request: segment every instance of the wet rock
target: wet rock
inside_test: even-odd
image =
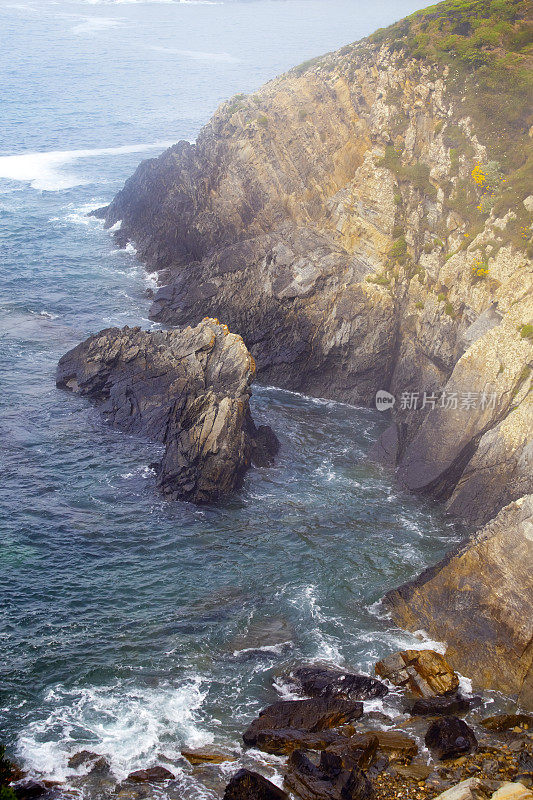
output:
[[[57,386],[90,398],[98,407],[106,420],[125,431],[146,436],[165,445],[163,459],[157,467],[157,485],[167,499],[183,499],[198,503],[218,502],[240,486],[245,472],[255,458],[263,465],[273,458],[277,447],[275,434],[256,429],[249,410],[250,386],[255,374],[255,364],[240,336],[230,334],[226,326],[206,317],[197,327],[180,330],[145,332],[139,328],[107,329],[93,336],[60,358],[56,379]]]
[[[385,696],[388,692],[387,687],[381,682],[372,677],[328,668],[310,666],[296,669],[293,674],[296,683],[304,694],[314,697],[323,697],[334,696],[343,697],[350,700],[363,700]]]
[[[323,750],[340,741],[344,743],[348,741],[347,737],[334,731],[326,730],[320,732],[310,733],[290,728],[277,730],[260,730],[254,733],[254,747],[266,752],[277,755],[287,755],[296,750]]]
[[[415,740],[410,736],[402,731],[392,730],[386,730],[384,731],[374,731],[376,738],[377,736],[379,750],[384,751],[391,760],[396,761],[408,762],[418,754],[418,746]]]
[[[527,714],[501,714],[482,719],[480,724],[488,730],[498,732],[510,730],[515,728],[519,728],[525,730],[533,729],[533,715]]]
[[[355,767],[350,774],[347,781],[341,789],[341,800],[371,800],[374,794],[371,783],[363,772]]]
[[[473,731],[464,721],[456,717],[450,716],[441,718],[432,723],[428,729],[425,738],[425,744],[432,752],[435,757],[442,760],[469,753],[477,747],[477,740]]]
[[[389,655],[377,663],[375,667],[376,674],[394,684],[422,697],[430,697],[456,691],[459,685],[459,678],[442,655],[432,650],[407,650]]]
[[[473,777],[463,781],[439,794],[436,800],[481,800],[481,798],[486,798],[490,795],[483,791],[483,785],[479,779]]]
[[[285,777],[285,784],[303,800],[366,800],[372,796],[372,787],[365,775],[360,769],[354,768],[348,771],[344,767],[341,757],[333,753],[323,752],[318,766],[311,761],[307,755],[300,751],[295,751],[290,757],[288,763],[288,771]]]
[[[231,779],[226,788],[224,795],[224,800],[288,800],[287,794],[258,773],[245,769],[241,769]]]
[[[361,702],[350,701],[339,698],[324,697],[305,700],[287,701],[280,701],[273,704],[262,711],[257,719],[253,721],[243,736],[245,744],[253,747],[256,743],[258,733],[264,731],[284,730],[291,728],[307,732],[317,732],[332,728],[360,717],[363,713],[363,706]]]
[[[150,768],[137,770],[130,773],[127,777],[128,781],[140,783],[148,782],[153,783],[158,783],[174,779],[174,774],[162,766],[155,766]]]
[[[533,753],[525,751],[519,753],[517,761],[517,774],[514,776],[516,781],[520,782],[529,788],[533,788]]]
[[[90,762],[93,762],[99,759],[101,757],[99,755],[91,751],[86,750],[82,750],[74,754],[69,758],[67,763],[70,768],[77,769],[82,766]]]
[[[199,749],[195,750],[182,750],[181,755],[188,760],[190,764],[195,765],[207,763],[214,763],[216,764],[233,761],[237,760],[238,756],[232,753],[205,749]]]
[[[322,765],[322,759],[333,755],[340,760],[341,767],[345,770],[351,770],[355,768],[366,770],[370,767],[374,760],[379,746],[379,740],[377,736],[371,733],[357,734],[344,741],[339,741],[327,747],[326,751],[321,754],[321,767]]]
[[[407,765],[396,765],[393,770],[398,774],[404,777],[411,778],[418,781],[423,781],[431,774],[432,768],[425,764],[411,764]]]
[[[16,796],[17,800],[35,800],[39,798],[42,800],[50,800],[57,796],[57,791],[52,788],[44,782],[28,779],[18,781],[11,786]]]
[[[459,694],[448,695],[429,698],[421,698],[407,705],[406,709],[411,715],[430,716],[457,715],[467,713],[470,709],[479,705],[483,700],[479,697],[467,698]]]

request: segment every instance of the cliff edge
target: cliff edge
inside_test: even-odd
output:
[[[394,396],[393,423],[374,450],[374,457],[395,467],[402,486],[440,500],[475,527],[484,526],[506,506],[533,491],[532,396],[533,331],[532,254],[532,171],[531,32],[526,1],[449,0],[413,15],[363,41],[294,68],[250,96],[238,96],[221,106],[193,145],[182,141],[156,159],[144,161],[103,214],[107,227],[120,223],[119,242],[134,241],[141,259],[158,274],[160,286],[152,305],[151,317],[170,325],[194,324],[206,314],[219,317],[242,335],[257,363],[259,378],[283,387],[358,404],[372,404],[379,389]],[[526,607],[533,607],[533,581],[526,576],[522,591]],[[409,623],[420,628],[414,611]],[[474,676],[487,683],[481,668]]]

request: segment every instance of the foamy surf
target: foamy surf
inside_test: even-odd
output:
[[[0,178],[7,180],[27,182],[35,189],[41,191],[59,191],[86,184],[89,180],[81,176],[63,171],[65,167],[74,163],[81,159],[89,159],[104,156],[117,156],[153,150],[163,150],[170,146],[172,142],[158,142],[143,144],[122,145],[117,147],[25,153],[0,157]]]
[[[181,686],[161,685],[156,688],[136,687],[118,683],[114,686],[67,689],[61,686],[51,689],[45,697],[42,716],[25,727],[19,735],[17,750],[26,768],[32,773],[64,781],[73,772],[68,766],[69,757],[80,750],[88,749],[106,757],[116,777],[122,779],[132,770],[157,762],[162,755],[171,761],[179,758],[181,746],[200,747],[213,742],[213,735],[201,725],[197,713],[202,705],[207,692],[202,689],[202,678],[196,677]]]

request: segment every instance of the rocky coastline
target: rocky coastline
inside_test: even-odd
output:
[[[284,388],[369,406],[380,389],[394,402],[391,425],[368,456],[395,470],[400,487],[435,499],[478,531],[470,543],[409,585],[388,593],[384,601],[396,622],[412,631],[423,627],[448,644],[453,662],[481,688],[494,688],[516,695],[523,706],[532,709],[533,631],[532,439],[533,289],[530,166],[533,128],[520,69],[528,69],[530,55],[512,42],[526,23],[526,6],[517,1],[509,13],[513,34],[503,32],[499,9],[482,11],[483,24],[494,32],[479,43],[479,7],[442,2],[360,42],[295,68],[249,96],[237,96],[220,107],[193,145],[181,141],[158,158],[143,162],[109,206],[97,212],[122,245],[132,240],[148,269],[157,273],[159,285],[151,310],[152,318],[172,327],[194,324],[207,313],[218,317],[243,336],[257,364],[259,379]],[[510,66],[503,69],[498,60],[503,52]],[[444,34],[455,36],[452,49]]]
[[[263,709],[242,735],[244,749],[231,744],[182,751],[180,761],[149,765],[118,781],[105,757],[86,749],[69,757],[69,790],[109,800],[141,800],[164,793],[177,800],[187,800],[174,773],[177,767],[202,775],[216,795],[228,800],[288,800],[290,796],[306,800],[389,800],[402,797],[420,800],[531,800],[533,781],[533,715],[512,713],[488,716],[483,698],[460,692],[459,678],[442,655],[432,650],[409,650],[390,655],[375,665],[376,678],[313,664],[297,668],[281,678],[292,690],[294,699],[278,701]],[[0,776],[6,787],[5,800],[60,800],[64,795],[64,785],[33,780],[6,761]],[[387,717],[364,703],[386,697],[390,702]],[[262,767],[273,780],[255,770],[247,754],[263,756]]]

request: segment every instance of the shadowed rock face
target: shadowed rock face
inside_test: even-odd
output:
[[[58,366],[56,381],[58,387],[90,398],[110,423],[130,433],[140,434],[165,445],[163,458],[157,469],[157,484],[167,499],[188,499],[196,503],[218,502],[240,486],[244,474],[252,461],[263,466],[271,462],[278,445],[274,433],[265,427],[255,428],[249,409],[250,386],[255,374],[255,365],[240,336],[230,334],[226,326],[206,317],[197,327],[182,330],[147,332],[139,328],[107,329],[89,338],[62,357]]]

